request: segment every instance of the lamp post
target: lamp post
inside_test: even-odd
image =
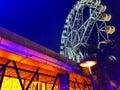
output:
[[[89,59],[91,60],[86,60],[81,62],[80,65],[82,67],[87,67],[89,70],[89,75],[91,82],[93,90],[97,90],[96,89],[93,77],[91,69],[91,67],[97,64],[97,62],[93,59]]]

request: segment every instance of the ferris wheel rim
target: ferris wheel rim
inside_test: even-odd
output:
[[[92,29],[91,27],[90,33],[89,33],[87,38],[85,40],[85,35],[88,35],[85,33],[83,33],[80,35],[81,32],[84,32],[85,29],[87,33],[88,30],[86,29],[90,28],[90,24],[94,26],[96,25],[97,29],[97,35],[98,33],[97,37],[98,39],[97,48],[99,48],[101,43],[104,43],[109,40],[109,37],[105,30],[102,31],[102,29],[106,28],[103,26],[106,26],[106,22],[103,20],[100,21],[100,20],[99,19],[99,18],[103,17],[98,15],[100,14],[101,16],[101,12],[105,11],[103,10],[97,13],[94,12],[98,10],[96,8],[101,4],[100,0],[95,0],[98,1],[95,5],[96,6],[92,7],[93,3],[91,4],[90,4],[92,0],[81,0],[81,1],[79,0],[74,6],[73,8],[68,15],[68,16],[65,23],[64,29],[62,34],[61,43],[61,47],[60,54],[61,54],[67,57],[70,57],[70,59],[74,59],[69,55],[68,55],[69,53],[65,53],[68,51],[66,50],[67,48],[71,49],[78,48],[78,46],[80,47],[85,45],[86,44],[90,44],[88,43],[87,43],[89,39],[90,35],[92,31]],[[88,19],[87,19],[84,23],[83,20],[80,21],[83,22],[79,28],[79,30],[74,29],[76,21],[77,21],[76,16],[77,18],[77,14],[76,12],[79,12],[81,8],[83,10],[85,9],[83,8],[87,5],[89,8],[89,12],[90,14]],[[73,42],[69,43],[66,41],[69,41],[70,37],[69,36],[71,35],[72,38],[73,36],[72,37],[71,33],[75,32],[77,33],[73,35],[75,35],[79,36],[78,37],[78,39],[76,39],[76,42],[78,42],[77,45],[70,45],[72,46],[68,45],[72,43]],[[77,53],[79,56],[77,57],[82,57],[78,59],[83,59],[84,54],[81,52],[76,50],[76,55]],[[71,26],[71,20],[74,19],[75,18],[75,19],[72,24]],[[99,21],[100,23],[101,22],[103,23],[99,25],[98,23],[97,25],[98,20],[97,22],[98,19]],[[101,36],[103,40],[104,39],[105,40],[101,41],[100,42]],[[75,50],[73,50],[71,50],[70,54],[73,51],[75,52]],[[81,14],[81,18],[82,20],[83,18],[83,17]],[[74,40],[76,37],[74,36]],[[74,12],[75,13],[75,17],[74,14]],[[91,21],[94,20],[94,22]],[[88,1],[87,3],[85,2]],[[94,11],[91,10],[93,9]],[[79,60],[78,62],[80,62]],[[93,14],[94,13],[96,14]],[[105,35],[107,36],[104,36]]]

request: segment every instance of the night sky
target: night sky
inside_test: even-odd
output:
[[[33,41],[34,41],[39,44],[44,46],[57,52],[59,52],[60,42],[61,35],[67,15],[72,7],[72,6],[75,2],[75,0],[11,0],[0,0],[0,25],[16,33]]]
[[[65,21],[70,10],[77,0],[0,0],[0,26],[1,26],[24,37],[50,49],[56,52],[59,52],[60,43],[61,35],[64,25]],[[113,35],[109,36],[114,40],[120,40],[120,9],[120,0],[102,0],[102,4],[105,5],[103,4],[107,5],[107,9],[106,12],[111,14],[112,16],[112,18],[108,24],[111,25],[115,26],[116,30],[116,31]],[[115,48],[114,52],[119,56],[118,54],[120,50],[118,50],[119,45],[117,45]],[[116,43],[120,45],[120,41],[119,43]],[[116,51],[117,49],[118,51]]]
[[[77,0],[0,0],[0,26],[4,26],[3,27],[12,31],[37,43],[44,46],[57,52],[59,52],[60,41],[61,35],[64,25],[64,23],[68,14],[70,10]],[[120,14],[119,10],[120,6],[120,1],[118,0],[103,0],[102,3],[106,5],[107,5],[107,11],[105,12],[112,14],[112,18],[110,22],[109,23],[110,25],[114,25],[116,28],[116,32],[111,37],[111,39],[118,38],[120,35],[118,34],[120,31],[119,32],[120,25],[119,27],[120,21],[120,17],[119,19]]]

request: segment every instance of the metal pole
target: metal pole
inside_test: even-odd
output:
[[[74,90],[76,90],[75,81],[74,83]]]
[[[0,89],[1,89],[4,76],[6,68],[6,65],[3,69],[3,70],[0,81]]]
[[[85,90],[86,87],[88,87],[88,90],[90,90],[89,85],[88,86],[87,81],[84,81],[84,90]]]
[[[34,90],[38,90],[39,85],[38,84],[37,82],[36,89]],[[37,81],[39,81],[39,74],[37,74]]]
[[[18,69],[15,61],[13,61],[14,66],[16,71],[16,73],[18,77],[22,90],[24,90],[24,84],[23,86],[22,82]]]
[[[89,71],[90,75],[89,73],[89,78],[90,78],[93,90],[96,90],[95,84],[92,73],[91,68],[88,64]]]
[[[75,79],[79,89],[81,90],[80,86],[76,78]]]
[[[59,74],[60,73],[58,73],[53,84],[52,89],[53,90],[54,90],[54,87],[58,78]]]
[[[97,90],[96,89],[94,81],[92,74],[89,75],[90,78],[93,90]]]
[[[25,89],[28,90],[29,88],[29,87],[37,74],[38,74],[39,68],[40,67],[38,67],[32,78],[28,84],[27,88]]]
[[[5,73],[6,68],[7,66],[10,62],[10,60],[8,60],[5,64],[5,66],[4,64],[0,70],[0,74],[2,71],[2,74],[0,78],[0,88],[1,90],[3,80]]]
[[[0,72],[5,69],[3,68],[5,67],[9,64],[11,60],[8,60],[3,66],[2,64],[2,69],[1,67]]]

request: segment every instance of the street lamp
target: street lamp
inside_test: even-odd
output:
[[[97,90],[96,89],[94,81],[92,74],[91,67],[97,64],[97,61],[94,59],[87,59],[83,61],[80,63],[81,68],[82,67],[87,67],[89,70],[89,74],[92,85],[93,90]]]

